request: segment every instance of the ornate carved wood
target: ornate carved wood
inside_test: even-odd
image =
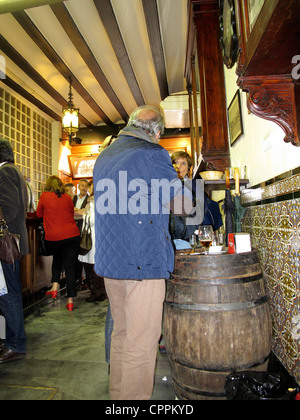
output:
[[[300,61],[299,39],[300,27],[300,0],[278,0],[266,1],[260,13],[251,33],[249,33],[249,25],[247,21],[248,5],[247,0],[238,0],[238,15],[241,25],[240,43],[241,51],[237,67],[238,85],[242,90],[249,93],[248,106],[251,112],[260,117],[274,122],[282,128],[285,134],[284,142],[289,142],[296,146],[300,146],[300,76],[295,71],[296,59],[297,55]]]
[[[300,140],[298,134],[295,95],[295,85],[290,76],[251,76],[249,77],[240,77],[238,80],[238,84],[241,89],[249,93],[247,104],[250,111],[257,116],[276,123],[282,128],[285,134],[284,142],[291,143],[296,146],[300,146]]]

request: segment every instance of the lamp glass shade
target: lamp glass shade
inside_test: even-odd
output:
[[[63,111],[62,127],[64,131],[71,135],[72,133],[76,133],[78,131],[79,127],[79,119],[78,115],[79,113],[79,109],[73,108],[64,108]]]

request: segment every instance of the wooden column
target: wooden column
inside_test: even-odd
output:
[[[191,155],[193,168],[194,168],[196,164],[195,159],[195,145],[194,126],[193,112],[192,97],[192,89],[191,85],[188,84],[187,87],[189,98],[189,111],[190,125],[191,145]]]
[[[198,116],[197,95],[196,79],[195,66],[195,57],[193,57],[191,66],[192,72],[192,91],[194,107],[193,108],[194,114],[193,118],[194,122],[195,130],[196,148],[197,158],[198,160],[202,151],[202,143],[200,148],[200,140],[199,125]]]
[[[219,6],[217,0],[191,0],[191,10],[196,31],[197,49],[199,65],[201,107],[202,121],[203,146],[202,151],[204,160],[213,164],[218,170],[223,170],[230,165],[230,160],[228,140],[226,105],[223,60],[220,47],[219,22]]]

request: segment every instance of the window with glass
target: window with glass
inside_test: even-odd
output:
[[[29,106],[24,103],[11,93],[0,87],[0,136],[10,141],[13,147],[15,155],[15,163],[31,186],[36,208],[37,202],[47,179],[52,174],[52,127],[51,120],[47,119]]]

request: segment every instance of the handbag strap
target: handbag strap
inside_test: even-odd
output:
[[[81,231],[82,233],[86,228],[87,222],[86,217],[87,217],[84,213],[83,217],[83,221]]]
[[[89,216],[85,214],[84,213],[83,218],[82,231],[87,230],[87,231],[91,229],[90,218],[90,216]]]

